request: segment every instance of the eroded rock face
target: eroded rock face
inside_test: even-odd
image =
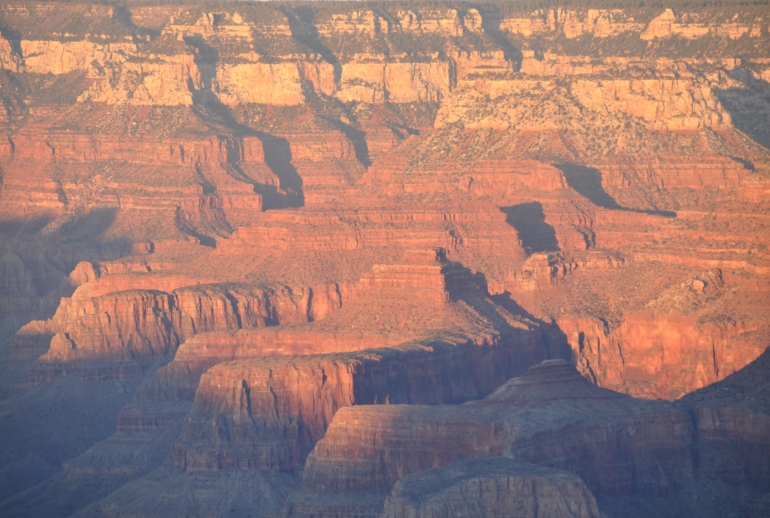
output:
[[[502,458],[487,459],[468,459],[440,468],[425,471],[406,477],[395,484],[392,492],[386,501],[382,516],[388,518],[417,517],[421,518],[456,515],[489,517],[507,514],[531,518],[551,516],[597,517],[601,515],[593,496],[580,478],[568,473]]]
[[[767,487],[764,425],[766,384],[756,378],[766,367],[767,352],[746,369],[675,404],[637,400],[593,386],[564,361],[548,360],[505,384],[483,400],[456,406],[423,407],[400,405],[385,407],[365,406],[342,409],[308,459],[303,478],[304,494],[291,499],[311,508],[314,501],[320,510],[325,498],[341,492],[340,506],[348,505],[345,495],[391,492],[384,506],[386,516],[438,516],[471,506],[471,514],[493,514],[508,490],[522,482],[510,483],[511,470],[527,478],[526,489],[515,493],[527,501],[506,500],[506,505],[522,505],[522,512],[537,512],[538,487],[550,496],[542,504],[568,506],[571,512],[594,514],[593,494],[629,502],[653,492],[664,499],[705,476],[738,485],[749,480],[759,488]],[[554,493],[537,484],[537,476],[520,464],[522,460],[574,473],[571,484]],[[748,398],[735,395],[741,388],[751,394]]]
[[[500,28],[509,32],[527,37],[542,34],[559,34],[571,40],[589,34],[594,38],[607,38],[626,35],[643,40],[650,40],[675,36],[690,40],[694,40],[715,34],[733,39],[746,35],[757,39],[761,34],[761,20],[750,15],[742,19],[735,17],[729,21],[713,17],[704,12],[676,12],[668,8],[651,18],[649,12],[632,12],[620,9],[589,9],[580,11],[563,8],[540,9],[522,17],[515,15],[501,19]],[[641,22],[644,18],[650,19],[648,23]]]
[[[387,491],[403,476],[437,465],[443,465],[468,457],[508,455],[578,473],[594,492],[622,495],[651,490],[666,492],[669,481],[692,473],[691,454],[692,429],[686,414],[672,406],[642,402],[593,386],[566,362],[554,360],[533,368],[526,374],[507,383],[483,400],[455,407],[421,407],[400,405],[387,407],[352,407],[340,410],[323,440],[318,443],[306,464],[303,487],[310,492],[349,491]],[[669,459],[664,465],[652,459]],[[535,408],[549,411],[532,412]]]
[[[276,513],[295,486],[308,454],[307,489],[285,507],[293,515],[378,516],[390,487],[406,474],[476,456],[509,456],[578,474],[607,509],[645,500],[658,511],[684,486],[737,484],[751,495],[767,476],[763,409],[738,404],[740,389],[716,403],[647,403],[591,386],[645,398],[674,400],[730,378],[762,353],[770,339],[767,210],[770,182],[767,19],[762,7],[693,7],[680,10],[430,6],[303,6],[286,4],[110,6],[24,2],[0,7],[0,395],[40,393],[64,376],[138,389],[117,416],[114,436],[77,453],[54,478],[0,507],[42,516],[82,514],[154,515],[169,513],[159,487],[188,514]],[[573,363],[587,382],[562,365],[524,375],[502,396],[490,396],[500,385],[546,358]],[[764,514],[727,496],[728,489],[711,494],[736,514]],[[227,479],[242,485],[220,501],[205,487],[227,487]],[[270,505],[249,507],[258,485]],[[594,512],[589,500],[578,495],[582,512]],[[327,493],[325,484],[359,493]],[[536,372],[554,377],[544,386]]]
[[[169,278],[166,283],[171,292],[146,289],[148,280],[151,285],[160,287],[154,280],[107,275],[79,287],[70,299],[63,301],[53,318],[46,321],[33,321],[20,330],[10,349],[10,355],[38,359],[31,378],[36,384],[69,371],[82,372],[77,366],[78,362],[96,362],[109,370],[109,362],[133,362],[172,357],[181,343],[199,333],[305,322],[334,311],[340,304],[339,292],[335,289],[300,290],[296,292],[285,286],[272,289],[216,286],[192,286],[173,289],[177,285],[186,285],[189,279]],[[140,374],[142,369],[130,368],[124,372],[129,378]],[[44,342],[49,344],[44,354],[39,353]]]
[[[262,296],[253,293],[233,292],[216,288],[197,287],[180,289],[173,294],[147,290],[128,289],[94,297],[82,297],[77,291],[70,304],[61,306],[52,320],[42,325],[46,332],[55,332],[50,351],[40,360],[44,361],[71,361],[80,356],[84,359],[111,359],[116,360],[171,355],[185,338],[199,332],[262,326],[273,323],[296,323],[307,321],[311,311],[309,307],[310,292],[295,294],[289,289],[260,291]]]
[[[460,402],[477,398],[487,393],[502,380],[544,354],[536,339],[511,337],[490,345],[463,344],[428,347],[420,344],[369,352],[300,357],[295,359],[266,359],[222,363],[204,373],[196,393],[194,407],[173,454],[178,467],[191,471],[258,467],[266,469],[292,469],[302,462],[317,441],[323,437],[336,412],[341,408],[364,404],[439,404],[449,401]]]
[[[287,470],[296,468],[323,436],[338,409],[358,404],[437,404],[472,400],[486,395],[506,379],[548,355],[542,336],[533,326],[509,314],[490,314],[486,306],[491,302],[469,274],[447,263],[442,252],[408,254],[401,264],[386,266],[378,265],[353,288],[346,291],[343,307],[336,313],[314,323],[290,327],[243,330],[233,334],[202,334],[182,345],[171,364],[210,365],[222,361],[202,374],[192,410],[173,455],[177,466],[190,471],[256,467]],[[424,340],[401,345],[388,330],[417,312],[417,307],[430,308],[436,320],[423,320],[413,336]],[[487,322],[472,334],[441,337],[438,330],[429,328],[469,319],[465,312],[472,312],[472,318],[462,324],[468,334],[480,321]],[[355,321],[390,312],[392,320],[370,325],[367,333],[354,333]],[[410,303],[403,300],[407,293],[415,299]],[[408,336],[406,328],[398,334]]]
[[[501,21],[500,28],[515,34],[520,34],[527,37],[537,34],[559,32],[569,39],[577,38],[584,34],[589,34],[597,38],[604,38],[617,35],[626,32],[638,32],[643,26],[634,20],[633,16],[621,10],[590,9],[584,12],[580,12],[563,8],[545,10],[539,10],[526,17],[510,17]]]
[[[612,110],[617,109],[643,119],[668,130],[699,130],[702,126],[717,129],[730,124],[729,115],[720,105],[717,98],[710,89],[675,81],[648,81],[628,81],[600,82],[578,81],[571,90],[584,107]]]
[[[699,439],[700,470],[734,484],[739,484],[747,481],[765,489],[770,479],[770,457],[767,452],[769,418],[767,401],[769,390],[766,376],[770,358],[770,352],[766,351],[746,367],[718,383],[692,393],[682,399],[681,403],[692,410]]]

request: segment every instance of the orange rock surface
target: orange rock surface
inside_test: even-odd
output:
[[[153,5],[130,1],[121,6],[25,1],[0,4],[0,393],[12,424],[51,418],[52,435],[37,434],[21,447],[20,425],[8,432],[16,442],[0,458],[0,514],[137,516],[253,514],[255,494],[266,495],[259,515],[377,516],[387,507],[386,516],[453,512],[408,496],[407,474],[438,500],[459,501],[480,486],[490,507],[511,505],[510,484],[529,487],[522,509],[567,509],[579,515],[622,515],[622,508],[682,511],[676,495],[714,496],[714,505],[690,503],[693,509],[760,516],[765,509],[754,492],[767,489],[766,411],[742,400],[764,365],[762,353],[770,343],[770,115],[767,11],[763,6],[589,7],[420,4],[338,6],[267,3]],[[71,390],[74,401],[91,383],[109,388],[93,396],[93,408],[116,419],[113,436],[79,435],[71,422],[45,405]],[[505,456],[571,473],[468,463],[426,474],[419,472],[472,457]],[[57,466],[24,456],[39,449]],[[233,486],[228,502],[210,496]],[[295,493],[304,466],[304,492]],[[120,400],[124,409],[99,407]]]
[[[595,495],[668,494],[676,491],[675,486],[702,476],[701,472],[727,468],[719,462],[734,462],[733,483],[750,478],[760,481],[766,471],[767,454],[758,452],[767,441],[765,428],[766,408],[759,410],[767,395],[766,384],[753,376],[766,372],[767,352],[749,368],[718,384],[727,393],[741,386],[751,392],[758,405],[738,410],[745,405],[726,395],[719,402],[709,403],[708,388],[676,404],[636,400],[593,386],[563,360],[548,360],[510,381],[483,400],[456,406],[360,406],[341,409],[324,437],[310,454],[304,472],[303,487],[308,496],[296,498],[310,502],[324,494],[339,493],[384,492],[396,484],[385,508],[386,515],[407,516],[402,494],[419,494],[421,505],[450,505],[455,496],[448,492],[443,503],[428,504],[433,488],[409,487],[428,483],[431,477],[449,478],[459,459],[503,456],[577,473]],[[475,499],[462,499],[453,505],[495,505],[487,501],[496,491],[481,489],[477,481]],[[474,465],[492,467],[497,461],[485,463],[478,459]],[[747,451],[758,453],[756,459],[745,456]],[[440,471],[423,471],[440,466],[447,466]],[[653,468],[648,460],[657,458]],[[709,459],[705,465],[696,459]]]

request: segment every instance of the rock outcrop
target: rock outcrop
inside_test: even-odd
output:
[[[140,276],[106,276],[80,286],[70,299],[62,302],[53,318],[47,321],[33,321],[20,330],[18,335],[26,339],[13,342],[12,351],[17,355],[36,355],[40,350],[40,344],[46,340],[51,341],[46,351],[40,357],[32,378],[38,382],[67,369],[65,364],[86,361],[128,362],[173,356],[179,344],[197,333],[305,322],[338,308],[341,303],[337,289],[302,289],[294,291],[287,287],[255,288],[199,285],[186,287],[188,279],[168,278],[163,284]],[[148,289],[147,283],[157,288],[164,284],[173,291],[166,292]]]
[[[177,467],[190,471],[232,468],[294,469],[302,462],[317,441],[322,438],[336,411],[350,405],[411,403],[432,404],[475,399],[487,393],[502,380],[543,356],[536,341],[524,337],[512,338],[490,345],[467,344],[426,346],[418,344],[393,349],[371,350],[355,353],[282,359],[246,360],[222,363],[210,369],[202,376],[192,411],[173,453]]]
[[[69,515],[278,514],[305,470],[305,488],[286,502],[286,515],[380,516],[390,491],[393,512],[479,514],[475,505],[514,506],[512,486],[528,490],[522,513],[560,509],[588,515],[610,515],[650,508],[649,515],[708,514],[765,515],[758,493],[767,480],[767,423],[756,381],[740,381],[770,342],[770,263],[767,226],[770,185],[767,16],[762,6],[686,6],[675,9],[438,4],[341,6],[258,3],[112,6],[23,0],[0,6],[0,397],[46,399],[54,387],[101,386],[121,393],[122,410],[109,409],[114,434],[60,449],[56,424],[71,422],[52,410],[48,439],[59,469],[22,452],[1,471],[14,480],[14,497],[0,503],[0,514]],[[436,498],[416,503],[405,475]],[[8,404],[9,422],[25,421],[24,405]],[[490,493],[473,504],[463,496],[481,486]],[[575,364],[546,364],[510,381],[546,358]],[[502,457],[500,470],[475,458]]]
[[[565,361],[554,360],[532,368],[528,373],[505,384],[484,400],[455,407],[427,407],[396,405],[385,407],[351,407],[340,410],[323,440],[315,447],[306,464],[303,486],[308,491],[387,491],[403,476],[468,457],[509,455],[520,459],[574,472],[584,479],[593,492],[623,495],[641,491],[666,491],[670,481],[691,473],[691,426],[685,413],[672,406],[639,401],[593,386]],[[535,408],[551,410],[534,413]],[[532,418],[537,414],[543,421]]]
[[[677,12],[668,8],[650,19],[649,11],[637,11],[618,9],[589,9],[582,11],[563,8],[540,9],[522,16],[514,15],[504,18],[500,24],[500,28],[514,34],[526,37],[541,35],[559,35],[569,39],[575,39],[587,34],[594,38],[607,38],[629,36],[648,41],[658,38],[677,37],[692,40],[714,35],[734,39],[747,35],[752,38],[759,38],[762,34],[762,18],[754,13],[748,12],[742,17],[734,16],[731,20],[727,20],[715,13],[693,12]]]
[[[488,459],[468,459],[406,477],[395,484],[392,492],[386,501],[382,517],[391,518],[417,517],[422,518],[453,515],[488,517],[510,514],[533,518],[551,516],[599,517],[600,513],[594,498],[583,481],[574,475],[534,465],[501,458]]]
[[[546,361],[507,383],[483,400],[453,407],[425,407],[400,405],[352,407],[340,410],[325,436],[311,453],[305,468],[303,483],[305,494],[295,497],[306,509],[297,516],[307,515],[313,501],[324,502],[324,495],[382,493],[394,486],[385,506],[387,516],[434,515],[471,507],[474,513],[493,513],[504,493],[497,480],[502,465],[522,474],[521,460],[576,473],[575,485],[566,493],[546,499],[543,505],[575,505],[571,512],[594,512],[591,493],[622,499],[654,492],[661,496],[677,493],[679,486],[705,474],[736,484],[749,480],[765,487],[766,454],[751,458],[746,453],[759,451],[761,439],[738,422],[759,424],[765,415],[746,409],[743,418],[738,418],[740,411],[723,409],[719,418],[711,408],[728,405],[729,395],[713,406],[706,394],[719,388],[707,389],[677,404],[634,400],[593,386],[564,361]],[[764,356],[744,371],[721,383],[723,392],[751,381],[764,368]],[[525,491],[516,493],[539,501],[536,481],[528,477]],[[725,446],[740,435],[741,439],[733,443],[742,453],[726,453]],[[764,399],[764,385],[753,385],[752,392]],[[337,499],[344,508],[347,500],[343,495]],[[464,491],[473,491],[473,498],[466,497]],[[486,478],[486,470],[496,475]]]
[[[432,251],[409,254],[402,265],[377,266],[349,291],[341,310],[323,320],[298,326],[237,332],[232,335],[202,334],[180,346],[173,364],[208,365],[221,361],[202,374],[192,410],[173,453],[177,466],[188,471],[239,468],[293,469],[303,461],[316,442],[322,438],[337,410],[350,405],[411,403],[434,404],[472,400],[488,394],[501,382],[548,355],[542,336],[531,325],[510,314],[488,312],[491,301],[470,275]],[[433,316],[418,323],[411,335],[424,341],[398,345],[404,338],[395,338],[394,331],[398,325],[397,337],[411,336],[403,322],[416,313],[418,306],[431,309]],[[356,332],[360,320],[371,322],[366,333]],[[454,336],[445,332],[449,322],[456,326]],[[403,301],[408,294],[414,299],[409,302]]]
[[[685,396],[680,402],[694,414],[699,443],[700,470],[735,484],[747,482],[766,489],[770,478],[770,457],[767,453],[769,417],[767,404],[769,392],[766,375],[769,366],[770,352],[766,351],[751,364],[720,382]]]

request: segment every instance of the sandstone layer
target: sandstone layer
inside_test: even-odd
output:
[[[440,468],[425,471],[398,481],[386,502],[383,517],[396,518],[411,516],[422,518],[444,516],[455,514],[489,517],[507,514],[533,518],[551,516],[599,517],[600,513],[593,497],[583,481],[573,475],[529,464],[516,462],[509,459],[498,458],[494,459],[468,459]]]
[[[749,367],[714,386],[692,394],[677,404],[637,400],[595,387],[562,360],[546,361],[507,383],[485,399],[456,406],[421,407],[401,405],[342,408],[324,437],[309,456],[302,479],[305,494],[295,498],[305,509],[296,516],[308,515],[308,503],[323,502],[323,495],[392,492],[384,505],[384,516],[444,516],[473,506],[471,513],[494,515],[508,485],[497,482],[502,464],[526,477],[525,490],[515,493],[524,501],[509,501],[504,505],[522,506],[522,512],[538,512],[538,478],[519,463],[526,461],[578,474],[571,489],[544,497],[543,506],[567,506],[569,513],[593,513],[592,493],[614,501],[632,500],[638,495],[666,499],[691,481],[714,477],[734,486],[750,480],[761,491],[767,488],[766,453],[759,453],[768,438],[764,431],[766,386],[754,377],[766,371],[767,352]],[[733,397],[738,386],[750,390],[751,398]],[[724,393],[717,403],[709,401],[714,393]],[[339,497],[341,511],[348,499]],[[754,400],[751,409],[738,410]]]
[[[530,490],[522,513],[559,509],[583,515],[763,514],[768,430],[760,380],[769,339],[770,39],[766,5],[584,7],[525,4],[304,5],[289,3],[96,4],[22,1],[0,4],[0,400],[12,446],[2,472],[11,489],[0,496],[0,514],[111,516],[229,515],[379,516],[388,500],[402,512],[476,514],[414,501],[401,479],[412,476],[437,498],[463,505],[514,505],[502,479]],[[92,432],[73,439],[73,418],[49,402],[72,399],[75,411],[88,405],[81,387],[105,387],[82,422]],[[505,468],[463,459],[502,456],[541,467]],[[475,503],[465,496],[480,486],[490,491]],[[545,364],[514,380],[542,360],[565,360],[568,364]],[[28,442],[20,434],[25,424],[37,430]]]
[[[620,495],[641,491],[666,491],[667,481],[691,473],[691,426],[685,413],[670,405],[639,401],[593,386],[563,360],[552,360],[532,368],[524,375],[509,381],[484,400],[453,407],[427,407],[395,405],[388,407],[352,407],[340,410],[324,438],[309,456],[302,485],[307,491],[388,491],[402,476],[469,457],[506,455],[575,472],[584,479],[592,491]]]

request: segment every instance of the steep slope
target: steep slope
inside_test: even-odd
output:
[[[577,472],[605,512],[688,513],[678,496],[697,512],[761,512],[766,472],[764,410],[735,378],[770,345],[768,235],[770,163],[767,135],[770,38],[765,5],[581,8],[537,4],[382,4],[214,3],[97,5],[24,0],[0,5],[0,389],[13,446],[3,477],[14,482],[0,508],[10,515],[167,515],[280,513],[308,456],[305,492],[290,498],[285,513],[380,514],[387,491],[405,474],[479,454],[506,456],[523,444],[518,460],[549,464],[572,475],[518,466],[492,471],[466,463],[416,480],[441,498],[467,494],[468,487],[491,487],[489,502],[510,501],[497,481],[533,481],[583,513],[595,510]],[[552,382],[564,405],[535,390],[526,420],[517,400],[479,400],[542,359],[567,359],[588,382],[562,364]],[[346,426],[364,438],[370,424],[392,443],[351,465],[346,445],[332,461],[317,453]],[[92,432],[75,438],[72,416],[45,410],[47,426],[27,442],[18,431],[39,421],[24,410],[54,408],[56,386],[75,413],[88,406],[81,387],[100,393],[81,423]],[[340,487],[361,483],[361,493],[327,494],[310,483],[327,460]],[[437,439],[416,455],[404,437],[431,415],[423,440]],[[401,489],[398,506],[428,513]],[[480,411],[476,404],[510,413],[511,423]],[[724,381],[730,396],[698,391]],[[593,432],[610,442],[599,452],[590,448]],[[390,422],[402,423],[403,438],[388,438]],[[58,451],[41,462],[36,451]],[[469,443],[466,425],[480,436]],[[630,398],[678,400],[675,404]]]
[[[484,469],[498,470],[501,456],[573,472],[598,496],[601,510],[622,516],[636,501],[642,506],[633,514],[644,515],[683,513],[717,515],[731,506],[732,512],[757,513],[765,508],[760,495],[767,490],[766,453],[766,386],[756,378],[766,374],[767,352],[748,367],[716,385],[692,394],[677,404],[638,400],[595,387],[563,360],[548,360],[505,384],[485,399],[454,406],[427,407],[415,405],[361,406],[342,409],[308,459],[303,476],[304,495],[294,497],[301,504],[293,517],[313,514],[313,502],[327,513],[335,511],[323,495],[342,492],[336,499],[341,511],[357,493],[384,493],[394,487],[385,508],[386,516],[407,516],[408,512],[432,514],[436,505],[456,511],[464,505],[494,506],[502,492],[483,480]],[[711,509],[695,501],[699,496],[714,499],[713,488],[719,487],[718,508]],[[481,495],[469,502],[461,497],[464,483]],[[543,505],[558,505],[562,497],[550,493]],[[432,491],[448,491],[440,504],[432,496]],[[373,512],[380,512],[383,499],[370,503]],[[750,387],[751,396],[735,393],[738,387]],[[689,510],[682,509],[682,499],[694,499]],[[451,463],[477,456],[472,464]],[[534,479],[527,484],[536,491]],[[722,395],[712,403],[713,393]]]

